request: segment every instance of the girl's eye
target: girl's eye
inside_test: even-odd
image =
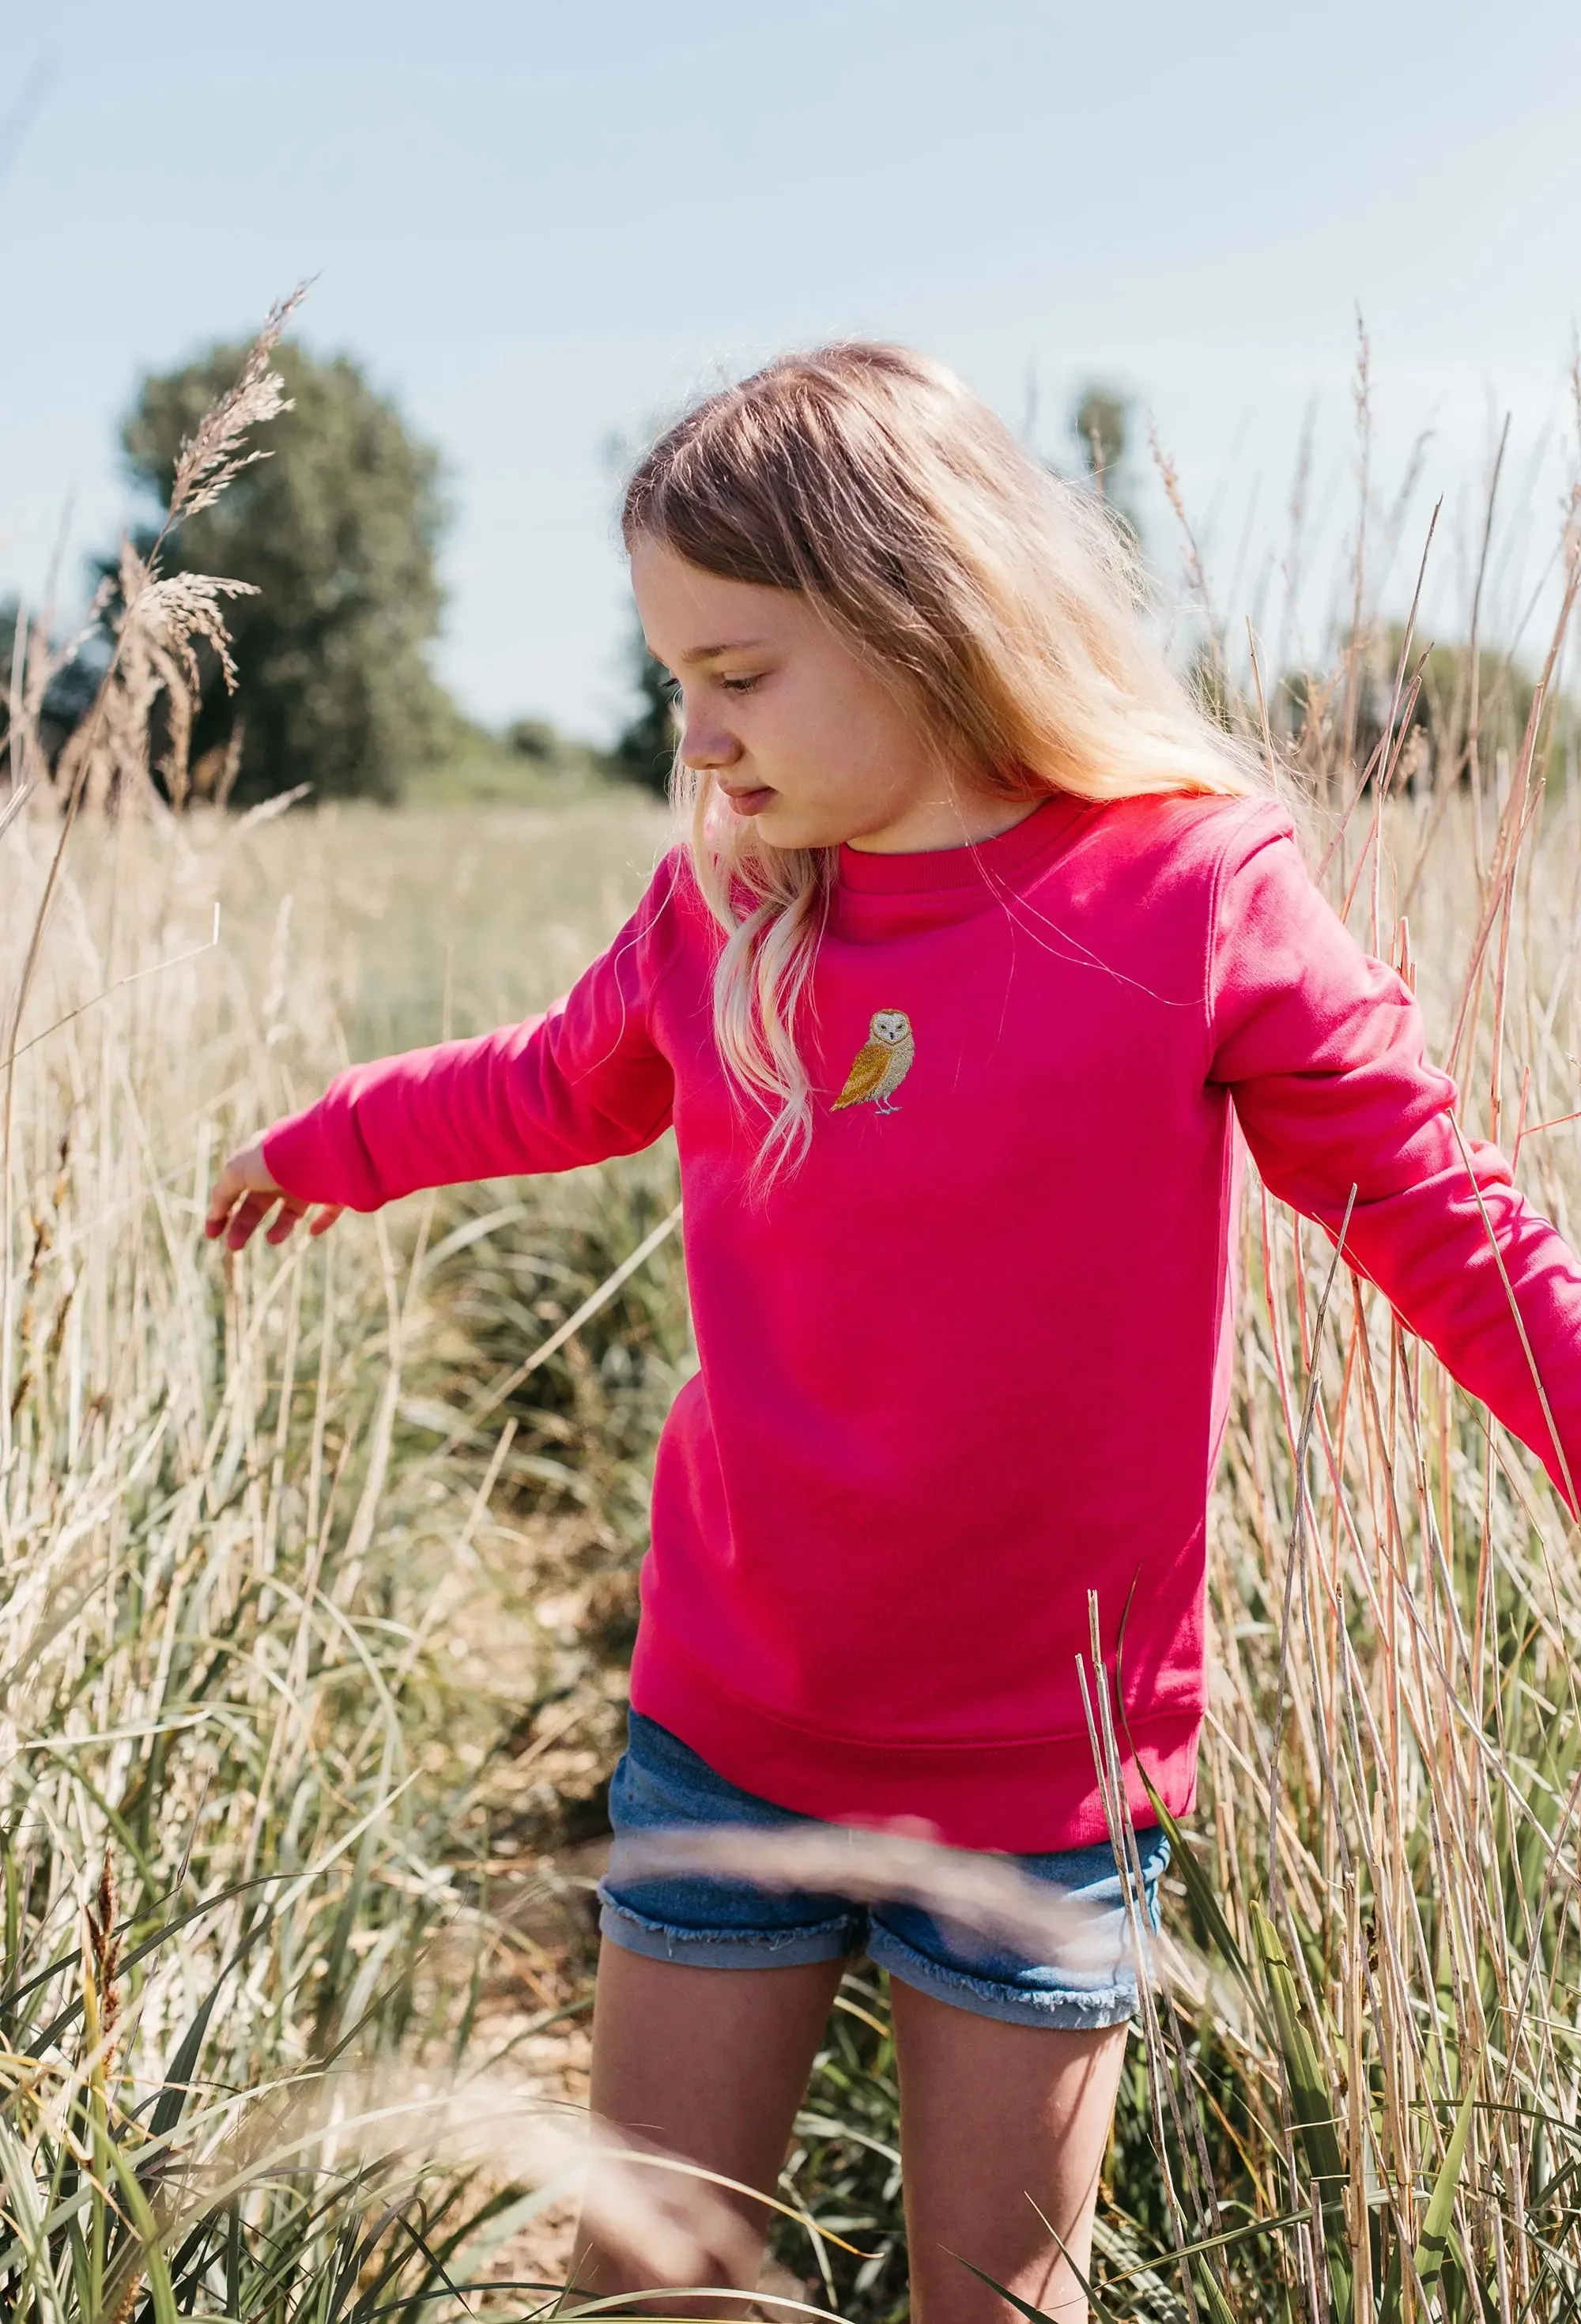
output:
[[[746,694],[754,690],[760,682],[758,674],[748,677],[733,677],[722,678],[720,681],[722,690],[737,694]]]

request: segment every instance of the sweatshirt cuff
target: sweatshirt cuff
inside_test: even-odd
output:
[[[264,1164],[281,1188],[302,1203],[341,1206],[369,1213],[382,1207],[385,1199],[362,1151],[354,1120],[347,1117],[340,1138],[332,1136],[325,1118],[326,1099],[275,1122],[264,1133],[261,1142]],[[347,1150],[349,1145],[358,1148],[355,1157]]]

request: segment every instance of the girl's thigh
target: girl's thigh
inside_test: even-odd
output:
[[[707,2284],[749,2289],[755,2282],[771,2213],[765,2204],[709,2181],[643,2165],[642,2153],[655,2148],[744,2188],[772,2193],[790,2141],[792,2126],[844,1968],[838,1958],[779,1968],[701,1967],[655,1959],[606,1941],[602,1949],[595,2006],[591,2105],[596,2118],[631,2150],[632,2160],[595,2167],[577,2247],[575,2283],[582,2292],[609,2293]],[[718,2319],[734,2312],[718,2300],[697,2303],[697,2313]]]
[[[661,2292],[665,2286],[712,2284],[748,2291],[757,2279],[770,2212],[745,2194],[642,2164],[642,2153],[655,2149],[747,2188],[772,2194],[844,1963],[837,1960],[772,1969],[707,1969],[661,1962],[607,1943],[603,1951],[596,2010],[592,2101],[595,2114],[637,2159],[594,2172],[572,2281],[584,2294]],[[1089,2272],[1093,2211],[1127,2036],[1124,2025],[1093,2032],[1011,2024],[963,2008],[894,1979],[891,1987],[898,2051],[912,2312],[920,2324],[1010,2324],[1015,2312],[962,2264],[965,2260],[1059,2324],[1077,2324],[1087,2314],[1078,2279]],[[720,2302],[657,2301],[666,2311],[718,2318],[748,2313]]]
[[[1092,2031],[1004,2022],[947,2002],[896,1978],[891,1984],[900,2073],[901,2135],[912,2315],[919,2324],[1006,2324],[1017,2313],[962,2262],[974,2266],[1059,2324],[1084,2324],[1089,2311],[1079,2282],[1089,2272],[1093,2215],[1128,2034],[1123,2024]]]

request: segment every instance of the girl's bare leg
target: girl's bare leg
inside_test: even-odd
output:
[[[1113,2116],[1126,2036],[1124,2026],[1092,2033],[1016,2025],[982,2018],[896,1981],[891,1985],[901,2094],[902,2146],[913,2324],[1013,2324],[1017,2313],[959,2262],[966,2259],[1060,2324],[1084,2324],[1089,2312],[1083,2294],[1060,2253],[1061,2240],[1086,2277],[1098,2180]],[[1058,2241],[1039,2218],[1040,2209],[1057,2232]]]
[[[840,1979],[842,1962],[756,1969],[698,1968],[653,1960],[606,1942],[602,1949],[595,2007],[591,2106],[596,2116],[633,2138],[772,2194],[790,2142],[792,2126]],[[704,2187],[700,2204],[713,2218],[698,2231],[698,2182],[638,2166],[626,2182],[633,2195],[680,2211],[676,2234],[654,2237],[662,2248],[646,2264],[600,2227],[596,2185],[576,2246],[575,2288],[587,2294],[658,2290],[666,2284],[712,2283],[752,2289],[772,2215],[764,2206]],[[601,2199],[618,2214],[623,2209],[620,2173],[605,2179]],[[695,2303],[696,2314],[718,2319],[745,2311],[718,2301]]]

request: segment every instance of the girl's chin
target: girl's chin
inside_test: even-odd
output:
[[[838,845],[845,835],[837,830],[831,834],[816,816],[799,809],[774,788],[767,787],[734,796],[722,791],[717,794],[717,809],[734,825],[750,825],[763,843],[783,851],[821,849]]]
[[[722,794],[721,807],[731,825],[750,826],[764,843],[783,849],[802,847],[818,843],[809,839],[796,813],[775,790],[767,788],[733,798]]]

